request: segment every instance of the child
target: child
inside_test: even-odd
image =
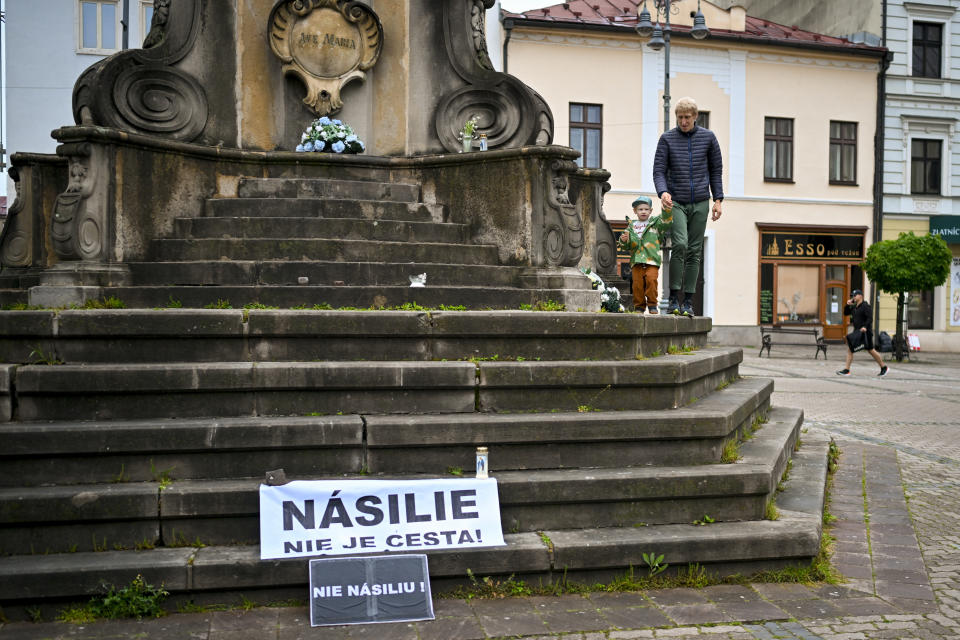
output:
[[[629,250],[631,255],[630,262],[632,269],[632,291],[635,310],[641,314],[645,307],[649,314],[658,314],[658,273],[662,261],[660,233],[672,224],[672,211],[664,211],[662,216],[651,216],[652,199],[645,196],[638,196],[631,204],[636,220],[627,219],[627,229],[621,235],[618,243],[621,248]]]

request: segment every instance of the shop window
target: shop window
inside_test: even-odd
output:
[[[914,22],[913,27],[912,54],[912,75],[916,77],[941,78],[942,41],[943,25],[935,23]]]
[[[793,150],[793,119],[783,118],[765,117],[764,158],[764,180],[769,181],[792,182],[793,176],[792,156]]]
[[[907,325],[908,329],[933,329],[933,290],[917,292],[910,292],[907,305]]]
[[[570,103],[570,146],[582,153],[576,162],[581,167],[597,168],[601,167],[602,115],[602,105]]]
[[[118,5],[117,1],[103,0],[80,0],[79,5],[79,13],[80,21],[79,28],[80,50],[90,52],[110,52],[118,50],[120,39],[119,35],[120,25]]]
[[[780,265],[777,269],[777,324],[804,323],[820,324],[819,278],[819,266],[814,265],[804,266]]]
[[[842,265],[827,265],[825,272],[825,279],[828,281],[844,281],[846,276],[846,267]]]
[[[856,185],[856,167],[857,123],[852,122],[830,121],[830,145],[829,178],[830,184]]]
[[[941,159],[942,141],[933,139],[922,139],[914,138],[911,142],[911,193],[922,195],[941,195]]]

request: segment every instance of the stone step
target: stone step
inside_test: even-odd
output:
[[[174,236],[182,239],[191,238],[244,238],[253,239],[290,238],[354,240],[368,240],[395,242],[463,244],[467,241],[466,225],[450,223],[414,222],[388,220],[342,219],[328,219],[285,217],[264,218],[252,217],[219,217],[215,218],[179,218],[175,220]]]
[[[97,288],[96,299],[116,297],[129,309],[157,309],[173,306],[195,309],[255,307],[262,306],[288,310],[317,309],[366,309],[373,311],[408,306],[436,309],[442,307],[460,308],[472,310],[518,310],[546,302],[566,300],[572,312],[595,308],[598,298],[581,289],[538,289],[502,286],[439,286],[420,288],[405,286],[350,286],[342,285],[326,286],[298,285],[284,286],[267,284],[248,286],[189,286],[118,286]],[[575,304],[578,299],[584,304]]]
[[[777,501],[797,505],[803,510],[781,509],[777,521],[716,522],[703,527],[681,524],[575,529],[546,529],[540,532],[505,533],[505,547],[428,551],[429,567],[434,593],[468,582],[467,571],[476,576],[512,577],[544,583],[608,581],[629,571],[645,571],[644,553],[663,554],[670,575],[696,562],[710,575],[749,575],[755,571],[807,565],[819,550],[828,442],[807,440],[796,454],[797,461]],[[261,561],[258,545],[204,546],[183,536],[180,547],[51,554],[16,555],[0,558],[0,604],[16,615],[17,608],[85,600],[103,584],[126,585],[139,573],[149,584],[161,584],[177,598],[215,604],[235,599],[238,591],[261,602],[307,589],[307,559]],[[795,494],[812,492],[814,496],[799,500]]]
[[[420,184],[361,180],[310,178],[240,178],[237,189],[237,196],[243,198],[341,198],[355,200],[365,200],[403,202],[419,202],[421,191]]]
[[[278,198],[216,198],[207,200],[204,205],[203,215],[209,217],[235,217],[239,216],[271,218],[278,217],[323,218],[330,219],[355,219],[442,222],[448,218],[446,206],[416,202],[397,202],[378,200],[364,200],[332,198]]]
[[[470,358],[512,360],[631,360],[683,347],[702,348],[711,325],[709,318],[561,312],[499,311],[350,311],[206,309],[183,309],[63,310],[0,312],[0,361],[11,363],[32,363],[45,358],[71,364],[90,362],[248,361],[335,360],[457,360]],[[167,302],[157,290],[157,302],[162,305]],[[407,289],[423,293],[432,289]]]
[[[151,240],[151,253],[157,261],[225,260],[331,260],[349,262],[367,262],[378,260],[389,262],[412,262],[454,264],[498,264],[498,249],[491,245],[475,245],[431,242],[410,243],[397,241],[306,239],[294,237],[269,239],[255,238],[230,238],[185,239],[167,238]]]
[[[749,427],[758,415],[766,414],[773,385],[769,380],[740,380],[686,408],[649,411],[525,414],[350,415],[153,420],[18,422],[0,428],[0,487],[123,482],[150,482],[161,469],[176,480],[258,477],[267,470],[283,467],[289,476],[301,478],[340,473],[448,473],[450,468],[473,469],[475,448],[482,444],[491,450],[491,471],[690,465],[719,463],[724,443]]]
[[[682,407],[735,380],[743,351],[733,348],[711,348],[685,355],[671,355],[639,361],[407,362],[189,362],[134,364],[24,365],[15,368],[10,388],[15,390],[16,420],[69,420],[81,415],[90,420],[298,415],[351,413],[512,412],[546,411],[647,410]]]
[[[707,515],[717,522],[760,520],[784,470],[791,451],[799,435],[803,412],[791,409],[771,409],[768,422],[741,448],[742,459],[736,464],[707,464],[678,466],[506,471],[496,472],[503,531],[514,532],[690,523]],[[154,482],[0,488],[0,554],[46,553],[103,548],[172,545],[184,540],[199,540],[207,544],[254,544],[259,532],[259,486],[263,477],[237,480],[175,480],[176,469],[154,468]],[[339,479],[369,477],[379,479],[425,477],[421,475],[334,475]],[[341,436],[350,439],[349,428]],[[490,457],[498,455],[494,446]]]
[[[307,278],[307,284],[333,286],[409,286],[411,276],[427,273],[427,287],[450,286],[481,282],[488,286],[517,286],[524,271],[522,267],[401,262],[402,263],[270,260],[264,261],[208,261],[129,263],[132,281],[141,286],[174,285],[299,285],[299,278]]]

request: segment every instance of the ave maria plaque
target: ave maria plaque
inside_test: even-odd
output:
[[[344,106],[340,95],[343,87],[352,80],[365,78],[365,74],[378,60],[383,45],[383,30],[378,15],[365,4],[352,0],[281,0],[270,13],[268,30],[271,48],[283,63],[283,72],[298,77],[306,86],[307,94],[303,101],[317,116],[329,115]]]

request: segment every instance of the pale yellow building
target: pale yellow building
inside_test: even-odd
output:
[[[711,35],[700,41],[689,36],[697,0],[682,0],[671,3],[670,92],[674,104],[681,95],[695,97],[706,127],[715,132],[723,152],[724,213],[720,221],[708,223],[704,251],[702,296],[696,310],[714,318],[716,340],[758,346],[760,324],[822,326],[828,339],[841,339],[845,332],[842,308],[852,289],[867,286],[859,265],[874,235],[874,194],[877,80],[885,50],[750,18],[739,5],[724,10],[706,1],[699,3]],[[581,0],[518,14],[502,12],[503,63],[507,70],[535,88],[551,106],[555,120],[555,142],[581,148],[584,166],[599,166],[612,172],[604,209],[610,223],[623,222],[636,194],[654,195],[652,164],[657,141],[662,130],[665,51],[653,51],[636,32],[638,0],[587,2]],[[655,1],[646,5],[656,19]]]

